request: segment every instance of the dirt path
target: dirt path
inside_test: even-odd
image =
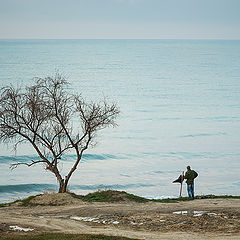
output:
[[[130,237],[140,239],[156,239],[166,240],[170,239],[187,240],[199,239],[234,240],[240,239],[240,199],[202,199],[188,202],[168,203],[156,203],[152,202],[142,203],[129,202],[119,203],[88,203],[80,201],[76,201],[70,205],[58,206],[47,206],[21,207],[15,206],[0,208],[0,236],[11,234],[10,226],[18,226],[24,228],[30,228],[35,230],[27,232],[27,234],[46,232],[83,233],[92,234],[101,234]]]

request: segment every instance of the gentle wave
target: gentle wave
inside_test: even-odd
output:
[[[113,190],[127,189],[136,188],[149,187],[156,186],[153,184],[144,184],[140,183],[138,184],[125,184],[127,185],[121,184],[123,185],[119,184],[107,185],[102,184],[98,185],[76,185],[70,186],[70,189],[75,190],[91,190],[108,189],[115,189]]]
[[[36,161],[40,159],[37,155],[25,155],[21,156],[0,156],[0,164],[6,164],[19,162],[20,163],[29,162],[33,160],[34,161]]]
[[[195,134],[191,134],[180,136],[180,138],[188,138],[201,137],[205,137],[216,136],[220,136],[227,135],[227,134],[223,132],[220,132],[216,133],[203,133]]]
[[[48,190],[50,191],[54,191],[57,189],[57,185],[51,184],[20,184],[16,185],[0,185],[0,193],[24,193],[39,192],[43,192]],[[96,185],[70,185],[69,188],[71,190],[90,190],[109,189],[113,189],[117,190],[124,189],[138,188],[147,187],[151,187],[155,185],[151,184],[145,184],[139,183],[141,184],[128,184],[124,185],[119,184],[107,185],[102,184]]]
[[[82,159],[82,161],[95,160],[103,160],[112,159],[116,159],[120,158],[119,156],[110,154],[83,154],[81,161]],[[65,161],[69,161],[70,160],[75,161],[76,159],[76,155],[74,154],[67,154],[63,156],[61,160]]]
[[[99,160],[114,159],[118,159],[119,157],[120,156],[109,154],[84,154],[82,158],[84,160]]]
[[[0,185],[0,193],[20,193],[24,192],[28,193],[33,192],[43,192],[45,190],[50,190],[56,189],[56,186],[52,184],[19,184],[17,185]]]
[[[193,159],[221,159],[231,157],[237,157],[240,155],[237,153],[230,153],[212,152],[183,152],[177,151],[179,152],[172,152],[160,153],[160,155],[162,159],[169,158],[174,158],[174,157],[178,159],[188,159],[186,160]]]
[[[158,159],[156,158],[164,159],[168,158],[181,159],[188,159],[186,160],[193,159],[213,159],[234,158],[240,155],[237,153],[231,153],[225,152],[227,153],[217,152],[185,152],[177,151],[175,152],[140,152],[136,154],[131,153],[115,155],[111,154],[84,154],[81,160],[82,162],[93,161],[102,161],[122,159],[137,159],[149,157]],[[41,159],[37,156],[31,155],[26,155],[22,156],[0,156],[0,166],[5,164],[9,166],[14,163],[29,163],[33,160],[36,161]],[[184,135],[179,138],[207,137],[221,135],[227,135],[224,133],[218,133],[216,134],[204,134]],[[72,154],[64,155],[59,161],[71,163],[76,161],[76,155]]]
[[[41,160],[39,159],[41,158],[36,155],[25,155],[21,156],[0,156],[0,164],[9,164],[18,162],[21,163],[27,163],[33,161],[31,160],[36,161]],[[82,161],[95,160],[100,160],[115,159],[119,159],[120,157],[115,155],[109,154],[84,154],[82,157]],[[64,155],[61,160],[64,161],[75,161],[76,159],[76,155],[70,154],[68,155]]]

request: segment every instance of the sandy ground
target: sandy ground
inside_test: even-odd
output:
[[[140,203],[131,202],[113,203],[87,203],[77,199],[71,200],[70,198],[68,205],[52,206],[41,206],[27,207],[13,206],[0,208],[0,236],[12,234],[36,234],[44,232],[59,232],[70,233],[93,234],[100,234],[122,236],[139,239],[155,240],[159,239],[164,240],[172,240],[176,239],[181,240],[192,240],[196,239],[201,240],[205,239],[224,240],[240,240],[240,199],[201,199],[187,202],[169,203],[158,203],[154,202]],[[16,226],[25,228],[26,232],[19,232],[12,230],[10,226]]]

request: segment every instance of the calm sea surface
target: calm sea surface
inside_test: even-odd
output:
[[[142,196],[156,198],[179,195],[179,184],[171,184],[189,164],[199,173],[196,183],[196,194],[225,194],[240,195],[240,55],[240,41],[174,40],[0,40],[0,87],[10,84],[21,86],[32,83],[32,77],[43,77],[54,74],[57,69],[66,76],[73,90],[80,92],[88,99],[95,100],[105,97],[118,103],[121,110],[117,128],[105,130],[99,133],[96,147],[88,150],[70,182],[70,190],[83,194],[100,189],[113,189],[124,190]],[[40,165],[30,168],[21,166],[13,171],[9,170],[10,163],[37,158],[35,153],[29,146],[20,146],[17,152],[12,152],[10,146],[0,145],[0,202],[7,202],[44,191],[53,191],[57,189],[56,179]],[[59,167],[64,174],[74,161],[74,154],[66,155]],[[183,194],[186,195],[185,185]]]

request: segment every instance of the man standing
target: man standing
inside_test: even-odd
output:
[[[193,169],[192,171],[190,166],[187,166],[187,172],[185,174],[184,179],[186,179],[187,187],[187,188],[189,199],[194,199],[194,179],[198,176],[198,172],[197,174]]]

